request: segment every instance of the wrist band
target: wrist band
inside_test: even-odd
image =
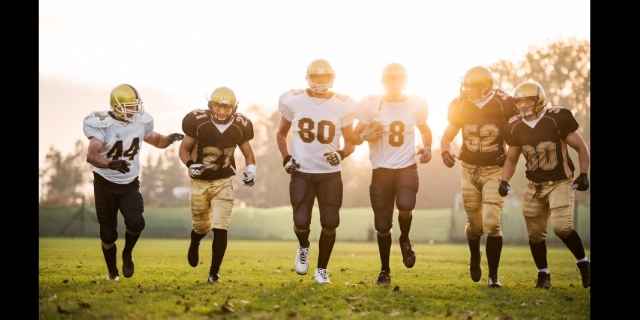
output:
[[[188,160],[186,163],[187,168],[188,168],[195,162],[192,160]]]

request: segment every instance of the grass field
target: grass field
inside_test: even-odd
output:
[[[536,272],[528,248],[508,246],[503,249],[500,272],[503,289],[487,289],[486,284],[486,260],[483,256],[483,278],[480,283],[472,283],[468,276],[468,252],[464,245],[416,245],[417,262],[413,269],[404,269],[396,239],[391,250],[392,286],[380,289],[374,283],[380,268],[376,243],[337,242],[329,268],[333,284],[321,287],[314,284],[311,273],[305,276],[297,276],[292,268],[296,242],[230,241],[221,271],[221,282],[212,286],[206,282],[211,254],[209,237],[201,247],[201,265],[194,269],[186,263],[187,240],[140,239],[135,252],[136,272],[132,278],[123,278],[117,283],[104,281],[106,271],[98,239],[59,239],[40,238],[40,279],[39,302],[41,319],[198,319],[218,318],[239,319],[342,319],[347,318],[370,319],[587,319],[590,315],[590,292],[581,287],[579,274],[569,251],[562,247],[550,248],[549,259],[553,288],[547,291],[533,288]],[[311,271],[316,266],[317,243],[312,243]],[[124,244],[118,240],[119,251]]]

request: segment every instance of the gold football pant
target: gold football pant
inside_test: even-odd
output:
[[[230,226],[233,203],[233,196],[232,177],[215,180],[207,180],[191,179],[191,198],[192,226],[194,231],[199,234],[206,234],[213,228],[227,230]]]
[[[534,243],[538,243],[544,241],[547,235],[547,224],[550,219],[555,234],[561,238],[565,238],[574,230],[573,221],[575,192],[572,188],[572,184],[571,180],[565,180],[561,181],[556,181],[539,184],[530,183],[524,196],[523,207],[523,212],[529,236],[529,240]]]
[[[502,167],[498,166],[479,166],[471,165],[461,161],[462,169],[462,191],[464,208],[467,214],[467,223],[465,227],[465,231],[467,239],[474,240],[480,238],[484,232],[490,236],[502,236],[501,223],[501,214],[503,203],[503,199],[498,192],[499,183],[502,173]]]

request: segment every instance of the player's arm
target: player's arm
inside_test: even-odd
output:
[[[191,161],[191,153],[196,143],[196,140],[192,137],[188,135],[185,135],[184,138],[181,143],[179,149],[179,157],[183,164],[187,165],[188,166],[192,163],[188,163]]]
[[[423,143],[423,148],[419,151],[420,157],[420,163],[426,163],[430,161],[432,156],[431,155],[432,138],[432,134],[431,130],[426,121],[419,121],[416,125],[421,135]]]
[[[255,156],[251,146],[247,140],[246,142],[242,143],[239,147],[242,153],[245,158],[245,162],[246,166],[253,165],[257,164],[256,163]]]
[[[181,140],[184,138],[184,135],[177,133],[173,133],[166,136],[156,132],[152,131],[144,137],[144,141],[158,148],[164,149],[171,145],[173,142]]]
[[[362,143],[356,133],[352,126],[342,127],[342,133],[345,139],[345,144],[342,150],[338,151],[342,159],[344,159],[353,153],[358,142]]]
[[[280,123],[277,131],[276,138],[277,144],[283,160],[287,159],[290,155],[288,151],[287,142],[287,135],[291,127],[291,122],[284,117],[281,117]]]
[[[589,169],[590,163],[590,156],[588,148],[582,136],[576,131],[569,133],[565,139],[566,143],[578,152],[579,159],[580,173],[583,174],[587,174]]]
[[[521,153],[521,147],[517,146],[509,146],[508,150],[506,154],[505,162],[503,167],[502,180],[508,182],[513,176],[515,172],[518,160]]]
[[[101,155],[101,153],[104,149],[105,145],[104,142],[92,136],[90,139],[87,155],[87,162],[98,168],[106,168],[119,171],[125,173],[129,171],[129,163],[125,160],[110,160]]]
[[[453,167],[455,164],[455,159],[450,151],[450,145],[453,140],[458,133],[460,129],[459,127],[454,125],[450,123],[447,127],[441,139],[441,144],[440,148],[441,150],[441,154],[444,164],[448,167]]]

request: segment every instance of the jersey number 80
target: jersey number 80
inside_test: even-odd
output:
[[[307,143],[311,143],[317,138],[318,142],[322,144],[328,144],[332,142],[335,136],[336,129],[334,124],[330,121],[324,120],[319,121],[317,127],[317,133],[314,133],[315,123],[312,119],[308,118],[301,118],[298,122],[299,133],[301,140]]]

